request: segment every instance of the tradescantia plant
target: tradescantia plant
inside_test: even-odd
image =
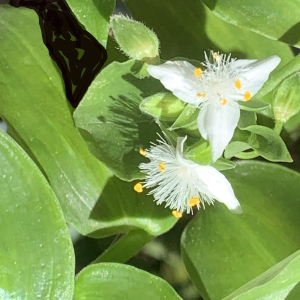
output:
[[[234,1],[217,1],[127,0],[116,4],[133,17],[114,13],[115,1],[64,0],[54,4],[19,1],[18,5],[0,4],[0,115],[7,125],[9,130],[0,132],[0,215],[0,299],[214,299],[296,299],[300,298],[299,237],[300,177],[299,173],[300,75],[298,2],[256,1],[241,4]],[[73,238],[74,253],[70,232],[75,229],[80,235],[79,241]]]

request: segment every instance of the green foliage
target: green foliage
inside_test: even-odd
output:
[[[1,192],[0,211],[0,234],[1,238],[0,255],[0,280],[1,284],[0,299],[67,299],[72,299],[74,276],[74,253],[67,227],[57,199],[48,183],[38,168],[19,145],[6,134],[0,131],[0,188]]]
[[[231,183],[244,211],[242,215],[231,214],[222,204],[216,203],[214,207],[207,207],[204,211],[200,211],[188,225],[182,237],[182,249],[184,261],[192,279],[205,299],[221,299],[259,275],[299,249],[299,213],[294,207],[298,207],[300,190],[299,183],[300,178],[299,174],[277,165],[253,161],[245,162],[237,162],[237,167],[224,173]]]
[[[146,272],[133,267],[114,263],[99,263],[86,268],[76,277],[75,287],[74,300],[93,299],[99,299],[103,300],[118,299],[130,300],[149,299],[158,300],[162,299],[171,300],[181,299],[167,282]]]

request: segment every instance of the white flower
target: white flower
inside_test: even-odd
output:
[[[160,80],[162,84],[176,96],[185,102],[201,107],[198,119],[198,127],[201,135],[211,143],[213,161],[216,161],[222,154],[232,137],[240,116],[240,110],[237,101],[240,100],[248,101],[254,96],[266,81],[271,71],[276,68],[280,61],[279,56],[272,56],[268,58],[259,60],[236,60],[217,53],[212,53],[212,61],[211,63],[205,52],[206,61],[202,64],[206,69],[197,68],[188,62],[184,61],[168,61],[159,66],[148,66],[148,71],[151,76]]]
[[[187,137],[178,137],[176,149],[164,140],[158,140],[158,145],[152,144],[149,150],[145,151],[141,149],[140,153],[150,159],[150,163],[143,163],[139,166],[142,172],[146,174],[145,182],[139,182],[133,188],[138,192],[142,192],[144,188],[154,188],[148,194],[153,194],[155,201],[159,204],[166,203],[166,207],[174,209],[173,214],[177,217],[181,217],[183,211],[192,212],[192,207],[195,206],[199,209],[202,204],[204,209],[205,203],[210,204],[214,204],[214,199],[225,204],[233,213],[242,213],[242,209],[238,201],[235,196],[231,186],[224,175],[211,166],[206,166],[200,165],[183,157],[183,146]]]

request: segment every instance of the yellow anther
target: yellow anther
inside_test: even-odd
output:
[[[241,89],[242,85],[240,79],[236,79],[238,80],[235,80],[235,85],[237,89]]]
[[[160,162],[158,166],[160,170],[162,173],[165,172],[165,166],[164,162]]]
[[[173,210],[172,213],[176,218],[181,218],[182,217],[182,213],[176,210]]]
[[[142,148],[140,148],[139,151],[140,154],[144,156],[146,156],[146,151]]]
[[[197,78],[200,77],[201,73],[202,73],[202,69],[201,68],[197,68],[194,70],[194,74]]]
[[[252,96],[249,90],[247,90],[244,95],[244,101],[247,101],[251,99],[252,97]]]
[[[193,198],[190,198],[189,202],[189,206],[192,207],[200,204],[200,198],[196,197],[191,197]]]
[[[227,99],[223,98],[219,101],[221,105],[225,105],[227,103]]]
[[[206,97],[206,93],[198,93],[197,96],[200,97]]]
[[[139,193],[143,192],[143,187],[141,183],[140,182],[134,185],[134,190]]]

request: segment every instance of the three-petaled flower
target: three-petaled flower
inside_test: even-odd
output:
[[[158,140],[158,145],[152,144],[149,150],[140,150],[140,153],[150,159],[150,163],[143,163],[139,166],[141,170],[146,176],[144,182],[137,183],[133,188],[138,192],[142,192],[144,188],[153,188],[148,194],[153,194],[155,201],[159,204],[166,203],[166,207],[173,209],[173,214],[177,217],[181,217],[183,211],[192,212],[192,207],[196,206],[199,210],[202,204],[203,208],[206,204],[214,204],[214,199],[225,204],[233,213],[242,213],[242,209],[234,194],[233,190],[230,184],[223,174],[211,166],[203,166],[185,158],[183,154],[183,147],[187,137],[178,137],[176,148],[166,142],[164,139]]]
[[[271,71],[276,68],[280,61],[279,56],[272,56],[268,58],[259,60],[236,60],[221,54],[216,53],[212,53],[212,63],[205,53],[205,62],[201,65],[206,69],[197,68],[186,61],[168,61],[158,66],[152,65],[148,66],[148,71],[151,76],[160,80],[162,84],[176,96],[184,102],[192,104],[201,108],[197,121],[199,130],[204,139],[209,140],[212,151],[212,158],[215,162],[222,154],[232,137],[240,116],[240,110],[238,100],[248,101],[257,93],[268,78]]]

